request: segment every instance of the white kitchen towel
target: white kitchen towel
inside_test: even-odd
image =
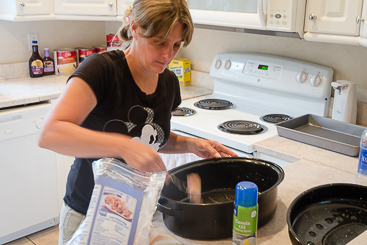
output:
[[[200,160],[203,160],[203,158],[199,157],[196,155],[192,153],[178,154],[169,154],[159,153],[159,154],[163,161],[168,171],[174,168],[182,165],[188,163]]]

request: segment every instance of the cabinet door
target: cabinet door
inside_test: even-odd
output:
[[[123,16],[125,15],[125,11],[127,10],[129,6],[133,6],[134,0],[117,0],[117,15],[119,16]]]
[[[52,11],[52,2],[49,0],[0,0],[0,13],[5,14],[16,16],[37,15],[49,15]]]
[[[366,39],[367,39],[367,0],[364,0],[362,13],[362,17],[363,21],[360,21],[361,27],[360,32],[360,36]]]
[[[308,0],[307,3],[305,21],[305,32],[316,33],[335,34],[342,35],[359,36],[359,24],[356,23],[357,16],[360,16],[362,7],[362,0]]]
[[[54,0],[54,10],[55,14],[66,15],[96,15],[115,16],[117,12],[116,11],[116,0]]]
[[[49,14],[53,11],[51,11],[52,7],[52,2],[49,0],[16,0],[17,11],[17,15],[44,15]]]

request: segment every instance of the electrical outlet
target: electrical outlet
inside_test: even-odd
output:
[[[37,41],[38,44],[38,34],[28,34],[28,43],[29,51],[33,50],[32,49],[32,41]]]

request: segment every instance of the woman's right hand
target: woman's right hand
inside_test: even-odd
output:
[[[156,151],[152,148],[134,140],[130,140],[130,141],[123,144],[124,149],[123,150],[122,157],[127,164],[137,169],[142,170],[148,172],[158,172],[167,171],[167,170],[162,160]]]

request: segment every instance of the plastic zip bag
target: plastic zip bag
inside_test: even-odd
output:
[[[166,172],[152,173],[138,170],[116,159],[110,158],[102,158],[92,164],[95,182],[91,200],[88,208],[86,217],[82,222],[67,244],[68,245],[85,244],[134,245],[142,245],[149,244],[149,230],[152,218],[157,206],[157,202],[164,184]]]
[[[160,229],[152,226],[150,229],[149,234],[149,245],[184,245],[172,236]]]

